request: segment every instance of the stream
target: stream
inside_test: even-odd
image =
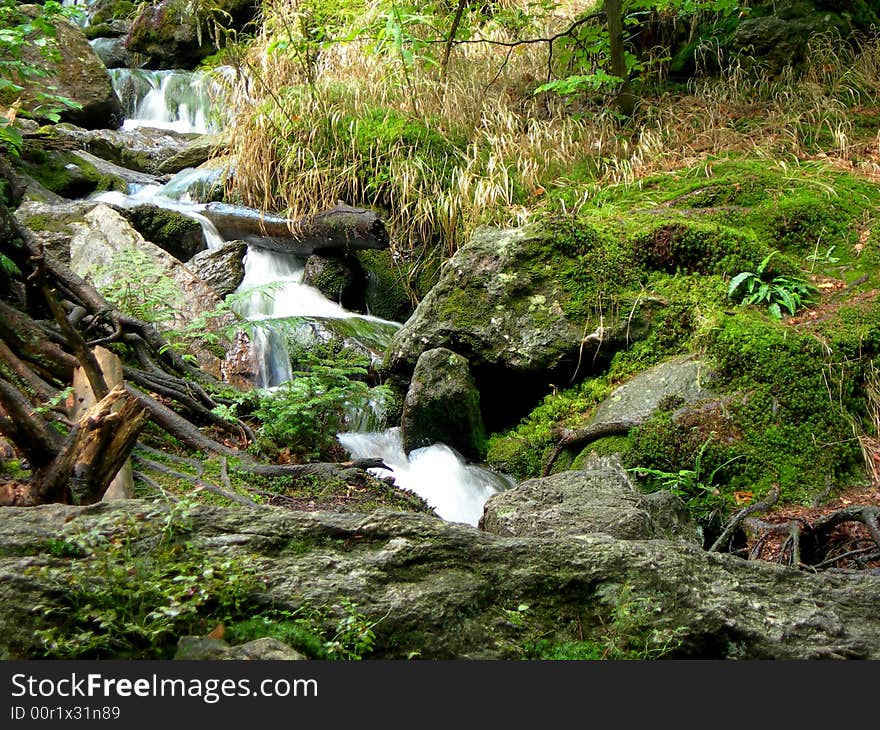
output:
[[[234,296],[234,307],[241,317],[256,324],[251,338],[258,369],[256,387],[272,389],[293,377],[288,346],[291,341],[325,340],[332,335],[343,338],[378,362],[401,324],[346,310],[303,282],[305,258],[249,246],[244,262],[245,276]],[[476,525],[482,514],[484,503],[491,495],[515,484],[510,478],[474,464],[467,464],[455,451],[442,443],[404,453],[398,427],[340,433],[337,440],[355,458],[381,458],[389,468],[370,470],[378,477],[392,476],[397,486],[419,494],[442,519]],[[187,132],[210,132],[210,93],[203,79],[189,72],[112,69],[111,78],[125,106],[127,116],[123,130],[144,126]],[[164,185],[131,186],[127,194],[114,192],[97,195],[97,199],[123,208],[149,203],[181,213],[201,223],[208,248],[217,248],[225,242],[203,212],[207,206],[191,201],[187,190],[217,172],[187,169],[177,174]],[[352,413],[349,423],[361,428],[377,427],[377,414],[382,415],[381,403],[368,405],[369,413]],[[227,206],[245,216],[255,214],[251,209]]]

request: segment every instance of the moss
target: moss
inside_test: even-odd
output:
[[[571,468],[576,469],[581,469],[588,459],[598,456],[609,456],[617,454],[625,456],[629,451],[631,447],[630,439],[625,436],[613,436],[600,439],[592,443],[578,454],[572,462]]]
[[[121,178],[100,172],[96,167],[70,152],[62,151],[46,151],[29,148],[18,161],[18,165],[28,174],[50,191],[68,198],[84,197],[95,192],[114,190],[122,192],[127,191],[127,185]]]
[[[387,320],[405,322],[414,310],[414,297],[410,293],[415,272],[413,266],[402,266],[397,263],[390,251],[366,250],[356,252],[355,256],[365,270],[367,275],[366,302],[370,314]],[[417,291],[412,294],[423,296],[426,291]]]
[[[694,467],[695,455],[706,445],[702,459],[702,476],[730,461],[714,481],[729,498],[735,490],[761,495],[777,484],[784,502],[809,503],[816,495],[825,491],[829,480],[837,485],[853,477],[860,462],[860,450],[852,435],[850,413],[857,403],[857,373],[834,368],[834,357],[813,334],[799,332],[752,311],[744,310],[722,317],[708,344],[708,353],[717,367],[720,385],[729,395],[723,400],[676,412],[662,411],[632,435],[632,448],[626,456],[626,464],[673,472]]]

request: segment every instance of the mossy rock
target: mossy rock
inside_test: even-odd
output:
[[[145,239],[155,244],[182,262],[186,262],[198,253],[206,249],[206,244],[202,228],[199,222],[180,213],[153,205],[141,205],[119,211]]]
[[[313,254],[307,259],[303,276],[303,283],[318,289],[326,298],[339,304],[350,311],[366,312],[365,292],[367,287],[366,275],[357,257],[345,255],[328,254]]]
[[[127,185],[123,179],[111,174],[102,172],[96,167],[72,152],[60,150],[44,150],[28,148],[17,162],[20,169],[50,191],[66,198],[83,198],[93,193],[113,190],[121,192],[127,192]]]

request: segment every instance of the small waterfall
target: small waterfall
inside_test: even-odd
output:
[[[262,363],[259,376],[260,387],[274,387],[292,377],[287,341],[299,341],[305,344],[341,337],[376,357],[386,348],[399,324],[374,317],[356,314],[327,299],[317,289],[302,283],[305,262],[301,257],[250,247],[245,260],[245,276],[236,293],[235,309],[244,319],[260,323],[252,338],[258,361]]]
[[[378,476],[393,476],[397,486],[414,492],[420,496],[445,520],[476,525],[482,515],[484,503],[492,494],[512,487],[515,483],[508,478],[485,468],[467,464],[450,448],[441,444],[414,450],[408,456],[404,453],[399,427],[377,433],[340,433],[337,440],[356,458],[381,458],[391,471],[379,469],[370,470]]]
[[[92,199],[122,208],[130,208],[146,204],[152,204],[165,209],[172,210],[195,220],[200,223],[205,239],[206,244],[209,249],[215,249],[223,244],[224,240],[214,224],[200,212],[204,209],[204,205],[186,202],[163,195],[163,187],[155,185],[147,186],[133,186],[129,193],[125,194],[117,191],[109,191],[95,195]]]
[[[216,91],[215,81],[211,75],[201,73],[172,70],[121,69],[109,69],[112,84],[123,105],[125,120],[122,130],[129,130],[141,126],[146,126],[186,133],[204,133],[215,130],[209,122],[212,93]],[[223,75],[224,70],[214,72]]]

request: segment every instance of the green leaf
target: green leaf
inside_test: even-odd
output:
[[[732,297],[733,293],[738,289],[740,285],[751,277],[754,277],[754,274],[750,272],[742,272],[736,275],[731,281],[728,288],[727,295],[728,297]]]

